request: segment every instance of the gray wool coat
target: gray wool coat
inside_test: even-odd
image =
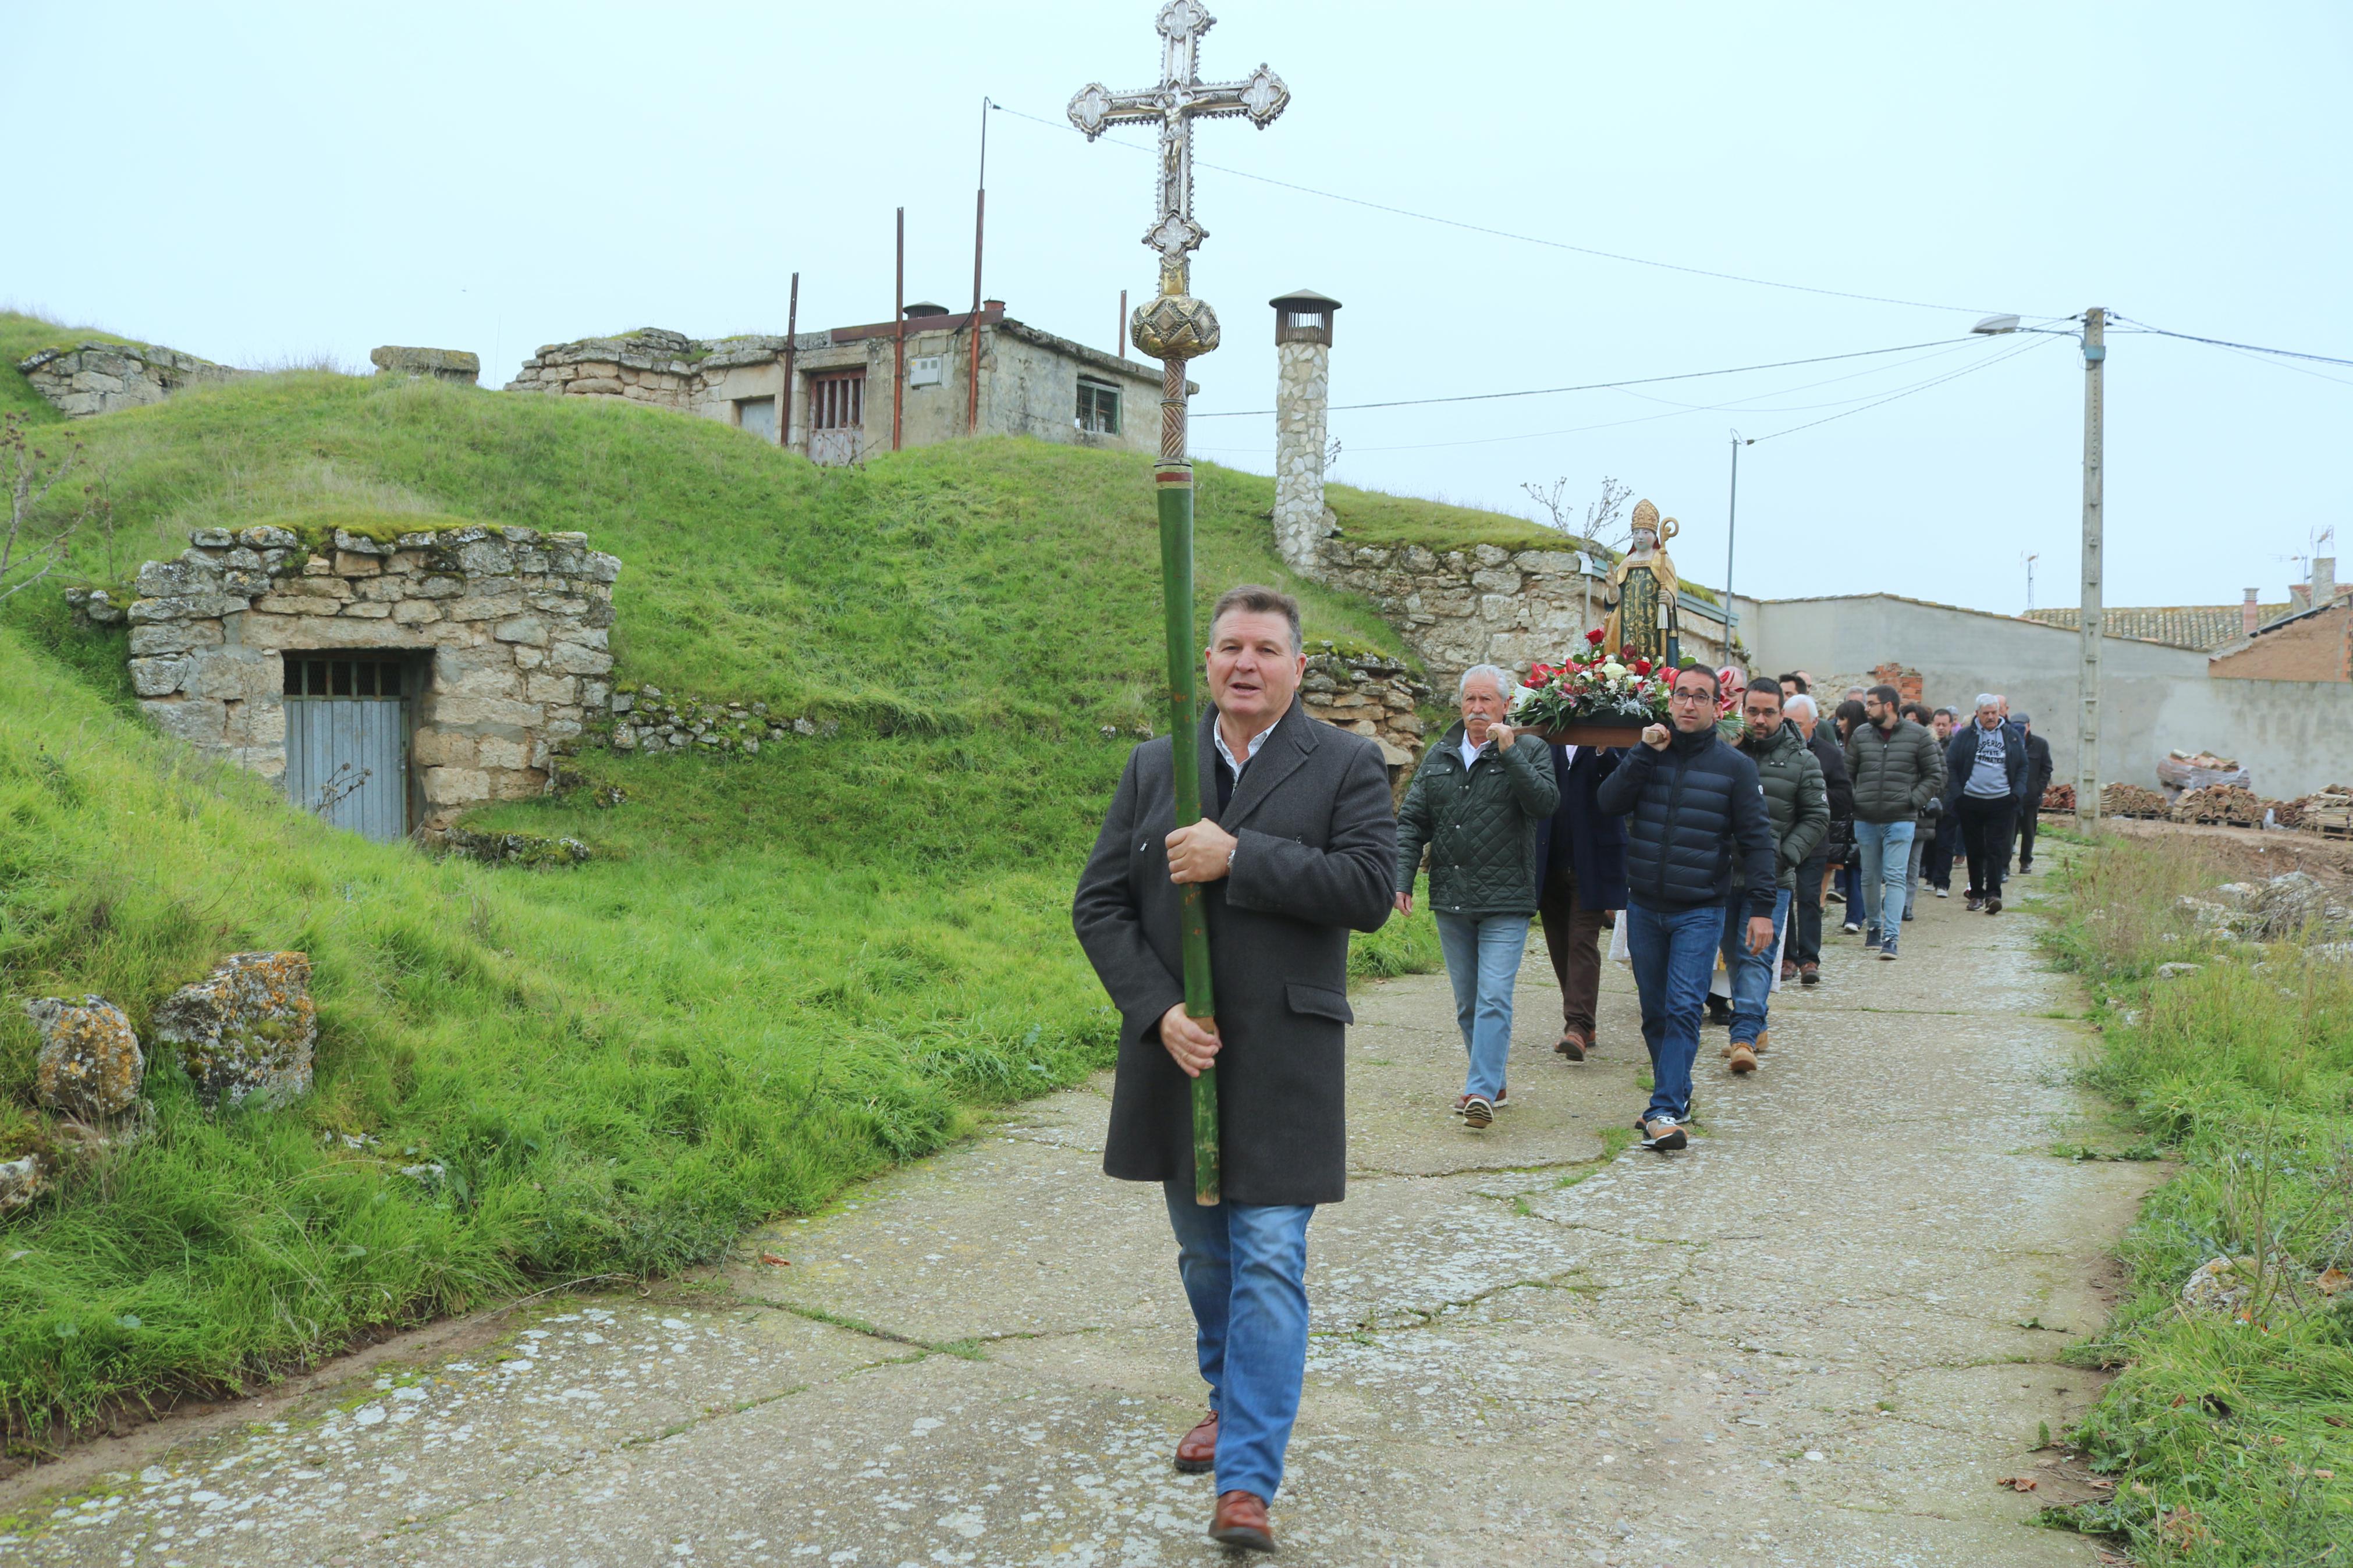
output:
[[[1239,844],[1229,877],[1206,885],[1205,897],[1220,1049],[1218,1060],[1223,1196],[1246,1205],[1310,1205],[1341,1201],[1345,1194],[1345,1026],[1354,1020],[1345,990],[1349,930],[1377,931],[1389,913],[1397,835],[1385,769],[1376,742],[1313,720],[1296,701],[1243,769],[1228,809],[1216,814],[1214,711],[1203,719],[1199,738],[1201,802]],[[1171,742],[1163,736],[1132,752],[1073,900],[1074,931],[1123,1019],[1103,1170],[1116,1179],[1157,1182],[1192,1179],[1190,1082],[1159,1042],[1159,1018],[1182,1000],[1178,888],[1169,880],[1165,839],[1175,827]]]

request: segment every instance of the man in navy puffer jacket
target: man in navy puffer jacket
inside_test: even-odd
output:
[[[1694,667],[1677,673],[1671,700],[1672,728],[1652,724],[1598,793],[1601,811],[1627,817],[1628,944],[1641,1000],[1643,1033],[1653,1068],[1653,1096],[1640,1122],[1647,1147],[1665,1151],[1685,1147],[1692,1076],[1714,957],[1725,933],[1734,855],[1739,856],[1749,913],[1746,939],[1752,953],[1773,944],[1777,877],[1775,839],[1757,768],[1716,734],[1718,679],[1711,669]]]

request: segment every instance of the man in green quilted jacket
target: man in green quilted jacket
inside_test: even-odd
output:
[[[1455,1110],[1473,1131],[1485,1130],[1504,1096],[1514,989],[1539,897],[1538,831],[1558,806],[1558,791],[1548,747],[1536,735],[1516,731],[1504,719],[1516,683],[1507,671],[1481,664],[1463,672],[1459,686],[1461,720],[1424,753],[1398,812],[1396,908],[1410,915],[1416,876],[1426,847],[1430,854],[1429,895],[1453,990],[1470,1067]]]

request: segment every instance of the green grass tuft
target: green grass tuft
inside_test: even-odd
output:
[[[2316,1283],[2326,1269],[2353,1268],[2353,973],[2288,942],[2256,951],[2204,941],[2173,900],[2232,879],[2232,870],[2194,840],[2101,839],[2065,870],[2050,943],[2061,962],[2084,974],[2104,998],[2105,1047],[2091,1079],[2125,1102],[2182,1169],[2151,1195],[2120,1247],[2135,1289],[2107,1331],[2073,1357],[2123,1370],[2072,1438],[2119,1480],[2113,1500],[2066,1513],[2061,1523],[2125,1536],[2141,1564],[2259,1565],[2321,1562],[2353,1535],[2353,1291],[2330,1297]],[[2212,1258],[2245,1258],[2255,1286],[2238,1313],[2183,1310],[2179,1291],[2193,1271]],[[2158,964],[2188,958],[2202,965],[2183,978],[2154,980]]]

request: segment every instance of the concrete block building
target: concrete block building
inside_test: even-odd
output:
[[[989,300],[979,313],[979,364],[973,374],[973,315],[923,302],[906,307],[903,383],[897,371],[899,324],[889,321],[786,336],[750,335],[702,342],[659,329],[541,347],[505,390],[618,399],[723,421],[827,464],[848,464],[893,447],[894,416],[901,447],[926,446],[969,434],[1014,435],[1119,450],[1156,451],[1159,368],[1058,337],[1006,316],[1003,301]]]

